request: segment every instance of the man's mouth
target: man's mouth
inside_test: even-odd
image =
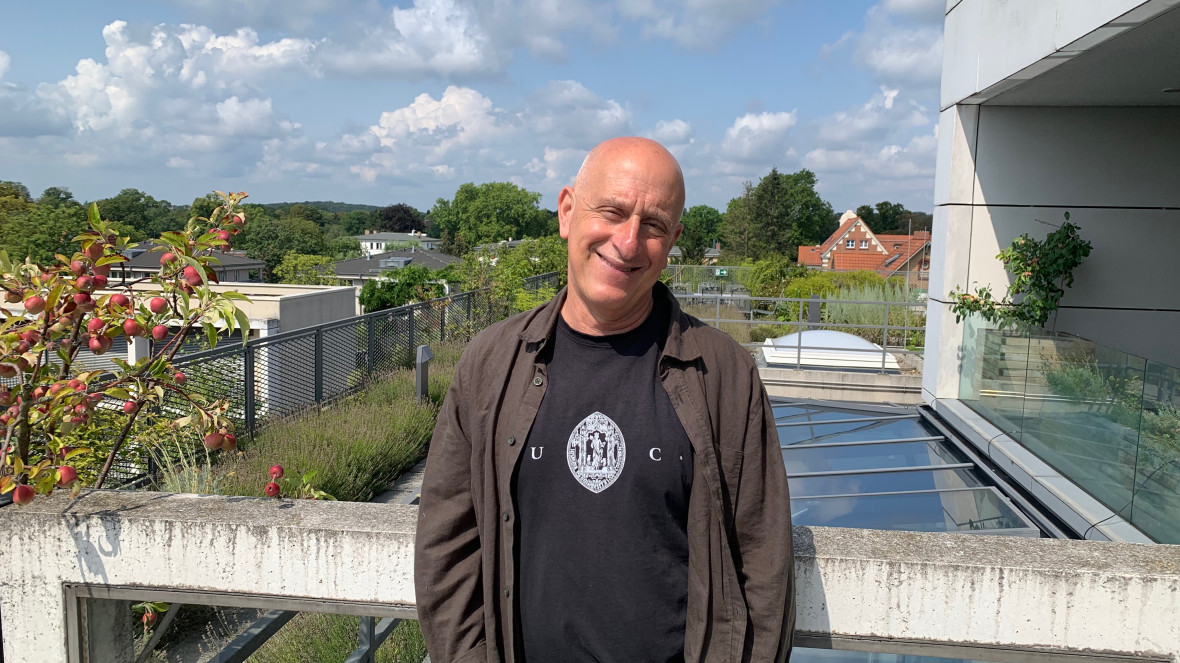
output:
[[[595,254],[609,267],[614,270],[624,273],[630,273],[639,270],[640,268],[636,266],[628,266],[622,263],[608,259],[600,254]]]

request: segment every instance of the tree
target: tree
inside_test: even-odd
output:
[[[13,501],[20,506],[61,486],[77,494],[83,480],[93,479],[96,488],[100,488],[141,416],[149,421],[161,411],[167,395],[192,406],[192,414],[172,422],[176,428],[197,431],[211,450],[236,444],[227,415],[228,401],[209,401],[184,387],[186,378],[171,363],[190,330],[204,328],[211,344],[216,344],[218,325],[228,332],[249,327],[249,320],[233,303],[245,297],[233,292],[214,293],[207,285],[217,259],[210,252],[229,248],[225,237],[237,232],[245,220],[233,210],[244,194],[228,194],[212,219],[192,218],[182,232],[165,234],[155,241],[162,251],[160,272],[119,288],[119,292],[96,297],[90,294],[105,287],[111,265],[129,260],[123,254],[136,245],[101,218],[97,205],[90,205],[86,228],[78,235],[79,251],[42,264],[12,260],[0,251],[0,287],[8,304],[23,304],[23,315],[10,316],[3,324],[4,338],[0,346],[0,377],[11,383],[0,388],[0,429],[0,492],[13,494]],[[76,361],[83,345],[98,355],[106,352],[117,335],[154,338],[161,343],[154,353],[132,365],[115,358],[112,371],[91,371]],[[102,449],[102,466],[91,473],[86,464],[95,454],[91,447]],[[110,399],[123,402],[116,411],[99,404]],[[150,281],[150,296],[134,290]],[[169,326],[179,329],[168,342]]]
[[[361,257],[363,254],[360,243],[355,237],[349,236],[341,236],[327,241],[325,247],[326,254],[334,260],[348,260]]]
[[[752,235],[753,229],[751,200],[753,195],[753,184],[747,180],[743,185],[743,191],[742,195],[729,201],[726,212],[722,220],[721,235],[722,246],[725,252],[739,258],[745,258],[752,255]]]
[[[869,226],[870,230],[876,234],[910,234],[914,231],[923,230],[929,230],[928,214],[912,212],[906,209],[904,205],[887,201],[880,201],[875,206],[863,205],[857,208],[857,215]]]
[[[697,205],[686,211],[681,220],[683,231],[677,243],[681,250],[681,261],[685,264],[702,264],[707,250],[712,247],[713,242],[718,238],[722,221],[722,214],[713,207],[706,205]]]
[[[52,262],[56,254],[70,255],[78,250],[78,243],[73,239],[87,228],[85,209],[73,201],[57,206],[38,204],[26,212],[10,215],[0,223],[0,248],[5,249],[11,258],[21,261],[28,257],[41,264]]]
[[[341,282],[335,276],[333,260],[325,256],[301,254],[291,252],[285,255],[274,273],[280,283],[307,285],[337,285]]]
[[[27,187],[18,182],[6,181],[0,181],[0,225],[4,224],[9,217],[30,211],[34,204],[31,200]]]
[[[815,244],[823,240],[831,231],[832,208],[815,190],[817,179],[813,172],[804,170],[791,174],[781,174],[774,168],[751,189],[748,183],[739,204],[731,200],[730,208],[741,210],[729,224],[730,247],[737,248],[740,256],[758,259],[773,254],[785,255],[794,260],[797,256],[798,246]]]
[[[266,262],[268,277],[274,281],[276,269],[288,253],[319,255],[327,255],[327,249],[322,230],[311,220],[289,216],[281,219],[267,218],[253,220],[236,239],[235,246],[245,249],[247,256]]]
[[[460,186],[453,200],[438,199],[431,211],[432,220],[442,232],[443,251],[455,255],[461,255],[481,244],[516,238],[543,236],[551,229],[549,214],[538,206],[542,195],[506,182],[492,182],[478,185],[467,183]]]
[[[149,237],[156,237],[164,232],[184,229],[186,220],[183,214],[178,215],[173,213],[173,206],[167,201],[159,201],[135,188],[126,188],[115,196],[98,202],[99,207],[108,218],[116,220],[116,228],[130,236],[133,241],[141,241]]]
[[[524,241],[512,248],[498,246],[482,249],[465,254],[457,269],[462,290],[491,288],[493,299],[501,301],[513,301],[522,290],[525,280],[529,277],[558,271],[559,277],[558,287],[563,287],[566,282],[568,262],[568,249],[566,241],[554,235]]]
[[[425,229],[426,223],[423,214],[412,206],[402,203],[398,203],[377,210],[374,214],[375,229],[385,232],[394,232],[407,233],[413,231],[421,231]]]
[[[381,278],[365,281],[358,299],[366,313],[394,308],[408,304],[442,297],[445,293],[443,285],[438,283],[428,268],[418,265],[408,265],[399,269],[382,272]]]
[[[64,206],[73,206],[80,207],[80,204],[74,199],[73,195],[68,188],[60,187],[47,187],[37,202],[40,205],[56,208]]]

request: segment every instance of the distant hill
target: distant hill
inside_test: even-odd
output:
[[[285,209],[297,204],[300,204],[332,213],[358,211],[374,211],[382,208],[375,205],[357,204],[329,201],[305,201],[303,202],[290,202],[270,203],[262,204],[263,207],[274,210]]]

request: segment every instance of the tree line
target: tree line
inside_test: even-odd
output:
[[[476,252],[478,248],[511,239],[555,237],[558,233],[557,213],[541,207],[541,194],[507,182],[463,183],[452,198],[439,198],[425,213],[403,202],[382,207],[323,201],[291,203],[245,204],[240,207],[250,221],[242,233],[232,238],[232,248],[265,263],[266,281],[294,283],[334,283],[333,262],[362,256],[357,238],[367,232],[421,232],[441,240],[442,252],[461,257]],[[797,262],[798,247],[822,243],[836,228],[840,214],[816,192],[817,176],[808,169],[786,174],[773,167],[765,177],[743,183],[740,194],[729,201],[724,212],[708,205],[694,205],[683,212],[679,263],[702,264],[708,250],[719,244],[723,264],[743,264],[766,260]],[[48,262],[56,254],[70,254],[76,249],[71,239],[85,229],[85,206],[64,187],[51,187],[35,198],[20,182],[0,182],[0,245],[12,258]],[[197,198],[188,205],[176,205],[129,187],[111,197],[97,201],[103,218],[111,220],[120,233],[138,241],[183,228],[190,215],[205,216],[218,204],[214,193]],[[857,212],[875,233],[901,233],[930,229],[930,214],[909,211],[901,204],[886,201],[858,207]]]

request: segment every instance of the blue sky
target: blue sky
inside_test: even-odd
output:
[[[550,209],[590,147],[611,135],[646,135],[661,141],[679,158],[686,173],[689,203],[721,207],[774,166],[786,172],[808,167],[818,174],[820,192],[839,210],[887,199],[931,211],[944,0],[616,0],[112,0],[8,3],[0,30],[0,180],[23,181],[35,195],[48,186],[68,186],[80,200],[98,199],[132,186],[179,204],[215,189],[249,191],[252,201],[334,200],[384,205],[403,201],[425,210],[465,182],[511,181],[541,194]]]

